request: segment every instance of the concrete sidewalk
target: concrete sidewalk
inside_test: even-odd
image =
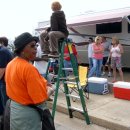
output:
[[[102,126],[106,128],[108,128],[112,130],[130,130],[130,101],[118,99],[113,97],[115,96],[111,95],[113,94],[102,95],[90,94],[90,99],[86,99],[86,103],[88,111],[89,116],[92,123]],[[57,111],[62,112],[68,114],[68,113],[65,96],[63,92],[59,92],[57,103]],[[81,108],[81,105],[79,100],[76,100],[76,102],[73,102],[71,99],[72,106],[76,107]],[[81,113],[75,112],[74,111],[74,116],[80,118],[80,119],[84,119],[83,115]],[[54,102],[48,102],[48,105],[51,109],[52,107],[52,103]],[[69,119],[69,114],[68,117]]]
[[[74,117],[75,118],[68,118],[68,115],[58,112],[56,112],[55,120],[55,124],[56,130],[111,130],[94,124],[86,125],[84,121]]]

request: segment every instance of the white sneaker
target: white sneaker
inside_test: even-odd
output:
[[[108,74],[108,77],[112,77],[112,75],[110,71]]]
[[[105,72],[104,72],[100,75],[103,76],[105,75]]]

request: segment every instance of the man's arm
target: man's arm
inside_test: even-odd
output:
[[[0,68],[0,80],[2,78],[5,72],[5,68]]]
[[[47,61],[48,63],[48,58],[43,57],[43,58],[36,57],[34,61]]]

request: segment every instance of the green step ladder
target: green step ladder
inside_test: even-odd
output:
[[[71,118],[73,118],[73,112],[76,111],[77,111],[83,114],[84,117],[87,124],[90,124],[90,120],[88,114],[86,105],[83,93],[82,87],[81,87],[78,74],[78,70],[77,63],[74,59],[75,59],[75,57],[73,53],[72,46],[72,40],[70,39],[60,39],[58,45],[58,50],[60,55],[59,58],[59,66],[58,73],[56,79],[56,87],[54,99],[52,110],[52,116],[54,119],[55,115],[56,107],[58,95],[59,87],[60,87],[60,83],[62,80],[64,87],[64,92],[66,97],[67,105],[69,116]],[[80,96],[76,96],[69,93],[69,87],[68,89],[67,83],[71,83],[67,80],[69,80],[67,76],[66,75],[65,71],[71,69],[69,70],[73,71],[74,78],[75,80],[74,84],[76,84],[78,89],[79,95]],[[68,48],[70,59],[72,66],[72,68],[64,68],[64,49],[66,45]],[[74,107],[71,106],[71,102],[70,97],[79,98],[81,102],[82,108],[83,109],[81,109]],[[51,62],[47,63],[50,64],[50,63]],[[48,75],[48,70],[47,73]]]

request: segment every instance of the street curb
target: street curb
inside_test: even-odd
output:
[[[109,129],[114,130],[130,130],[130,127],[125,126],[118,123],[116,123],[102,119],[92,115],[91,116],[88,112],[90,120],[92,124],[95,124]],[[67,107],[62,106],[58,104],[57,105],[56,111],[57,109],[57,111],[68,115],[69,118]],[[80,119],[84,120],[84,116],[80,113],[75,111],[74,113],[73,111],[73,116],[79,119]],[[48,102],[48,106],[51,110],[52,108],[52,103],[54,102]]]

